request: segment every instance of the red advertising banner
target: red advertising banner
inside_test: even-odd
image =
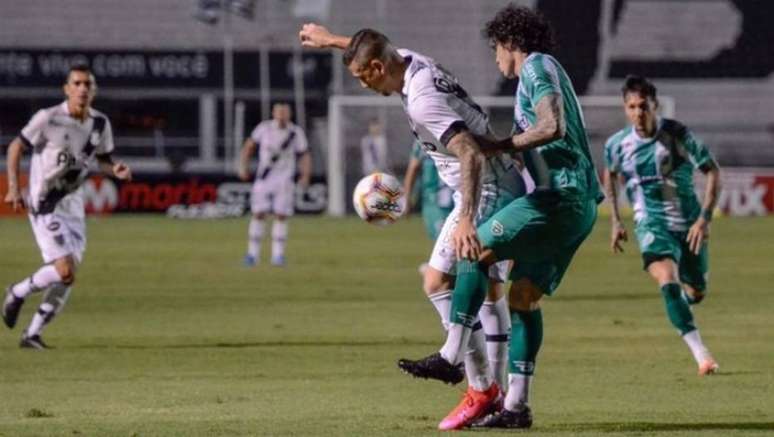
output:
[[[89,178],[82,187],[86,212],[92,214],[129,213],[167,213],[172,216],[184,218],[194,218],[212,216],[239,216],[249,211],[249,200],[252,182],[242,182],[231,176],[213,174],[173,175],[141,174],[135,176],[132,182],[125,183],[104,176],[96,175]],[[312,183],[305,191],[297,193],[295,205],[297,213],[322,213],[327,206],[327,186],[322,178],[313,178]],[[0,195],[4,198],[7,188],[6,174],[0,174]],[[0,216],[13,214],[9,205],[3,203],[0,207]],[[26,186],[26,176],[21,179],[22,186]]]

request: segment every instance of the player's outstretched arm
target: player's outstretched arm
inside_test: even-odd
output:
[[[476,228],[474,224],[481,188],[481,180],[482,170],[485,158],[473,136],[467,131],[461,131],[452,137],[446,146],[448,150],[455,154],[460,161],[462,182],[461,192],[462,196],[462,202],[459,215],[459,221],[453,235],[453,239],[456,253],[458,259],[478,260],[482,249],[476,233]]]
[[[610,246],[613,253],[623,253],[624,249],[620,242],[628,242],[628,236],[621,219],[618,203],[618,173],[609,170],[604,173],[604,184],[611,203],[611,237]]]
[[[303,47],[318,48],[333,48],[344,49],[349,45],[351,38],[346,36],[331,33],[328,29],[321,25],[314,23],[305,23],[302,27],[299,33],[299,38]]]
[[[561,138],[566,134],[566,123],[563,108],[562,98],[559,94],[553,93],[545,96],[539,100],[535,108],[536,118],[536,122],[533,127],[515,135],[511,139],[512,147],[521,152],[546,144]]]
[[[709,238],[709,225],[721,191],[720,174],[719,166],[713,162],[708,168],[705,173],[707,179],[705,189],[704,198],[700,215],[696,222],[690,227],[686,239],[692,252],[696,254],[700,252],[703,241]]]
[[[102,172],[123,181],[131,181],[132,177],[132,173],[130,167],[126,164],[119,161],[117,162],[112,160],[112,155],[108,153],[109,154],[100,154],[96,156],[100,168]]]
[[[8,147],[7,154],[7,171],[8,191],[5,196],[4,201],[10,204],[14,211],[19,211],[25,207],[19,184],[18,174],[22,155],[25,145],[20,137],[16,137]]]

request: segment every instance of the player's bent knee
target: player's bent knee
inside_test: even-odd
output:
[[[69,257],[65,257],[67,258],[62,258],[55,261],[54,266],[61,279],[62,283],[69,285],[73,284],[75,280],[75,274],[76,270],[74,261]]]
[[[533,311],[539,308],[541,299],[543,295],[542,290],[530,280],[526,278],[522,278],[512,283],[509,294],[509,305],[512,310],[528,312],[529,311]]]
[[[423,289],[426,295],[430,296],[439,292],[450,290],[453,286],[453,276],[439,271],[431,267],[428,267],[423,276]]]

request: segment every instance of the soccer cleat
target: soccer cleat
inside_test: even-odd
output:
[[[478,391],[470,387],[466,391],[461,402],[439,423],[438,430],[457,430],[469,426],[475,421],[498,410],[502,398],[502,394],[496,383],[493,383],[490,388],[484,391]]]
[[[249,254],[244,255],[243,264],[246,267],[254,267],[257,263],[257,258]]]
[[[531,427],[533,420],[530,408],[526,406],[523,410],[516,412],[510,410],[504,409],[498,412],[493,413],[473,423],[471,427],[478,428],[517,428],[526,429]]]
[[[12,286],[7,286],[5,297],[2,307],[2,317],[7,327],[11,329],[15,326],[21,308],[25,300],[14,295],[12,291]]]
[[[19,344],[20,348],[32,349],[41,350],[48,349],[52,348],[45,343],[44,343],[40,335],[27,336],[26,331],[22,337]]]
[[[713,374],[717,373],[719,369],[719,365],[714,359],[710,357],[702,361],[703,362],[699,365],[698,374],[700,376],[704,376]]]
[[[414,377],[428,379],[435,379],[451,385],[457,384],[464,379],[464,373],[462,368],[462,364],[454,365],[445,360],[439,353],[435,353],[427,357],[418,360],[400,359],[397,366],[404,372],[413,375]]]
[[[286,265],[286,260],[284,256],[276,256],[271,258],[271,263],[273,266],[282,267]]]

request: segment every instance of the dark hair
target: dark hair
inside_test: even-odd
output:
[[[65,78],[65,84],[69,79],[71,73],[76,72],[82,72],[90,75],[93,74],[90,68],[87,64],[83,64],[79,63],[80,64],[74,64],[69,67],[68,72]]]
[[[642,76],[636,75],[627,75],[621,88],[622,94],[625,97],[627,93],[637,93],[644,98],[650,97],[655,101],[657,97],[657,89],[652,83]]]
[[[553,29],[546,19],[538,12],[522,6],[517,6],[512,3],[499,11],[491,21],[487,22],[482,32],[493,48],[498,44],[511,45],[510,49],[517,48],[526,53],[536,52],[549,53],[556,47],[556,41]]]
[[[366,28],[357,31],[352,37],[342,56],[342,61],[345,66],[349,66],[353,61],[357,61],[361,65],[362,65],[373,59],[377,58],[382,59],[386,48],[391,44],[389,40],[384,34],[372,29]]]

